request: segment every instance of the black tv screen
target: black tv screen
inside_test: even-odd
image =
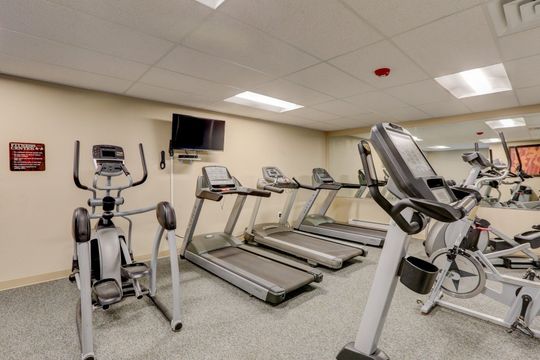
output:
[[[209,150],[224,150],[224,143],[225,121],[206,119],[180,114],[173,114],[172,130],[171,145],[173,149]]]

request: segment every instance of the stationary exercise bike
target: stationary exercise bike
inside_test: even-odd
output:
[[[496,266],[503,266],[509,268],[527,268],[531,267],[540,268],[540,257],[531,249],[540,248],[540,230],[533,229],[517,234],[512,237],[505,234],[493,226],[488,220],[473,216],[469,216],[465,221],[469,223],[469,228],[459,246],[473,251],[480,250],[491,263]],[[499,135],[507,158],[507,164],[496,163],[488,160],[478,151],[463,153],[462,158],[472,166],[471,170],[467,178],[461,186],[478,190],[485,200],[486,193],[484,185],[501,182],[508,176],[511,165],[511,157],[502,131]],[[431,256],[440,249],[453,247],[455,240],[453,227],[460,227],[462,224],[455,223],[433,222],[430,227],[424,245],[427,256]],[[529,244],[531,247],[519,247],[521,244]],[[515,256],[520,252],[519,248],[524,256]]]
[[[106,310],[130,296],[140,299],[146,295],[168,320],[173,331],[179,331],[182,326],[180,315],[180,280],[175,231],[176,227],[176,219],[174,210],[168,202],[161,202],[156,205],[122,212],[119,207],[124,204],[123,191],[143,184],[147,178],[147,171],[142,143],[138,145],[144,176],[135,182],[124,163],[124,152],[121,147],[110,145],[94,145],[92,150],[95,169],[93,181],[91,188],[82,184],[79,178],[79,141],[75,141],[75,147],[73,178],[77,187],[92,192],[92,197],[87,201],[92,213],[82,206],[74,210],[72,222],[72,229],[75,245],[70,280],[76,283],[80,291],[80,299],[77,309],[76,319],[81,348],[81,359],[85,360],[94,359],[92,313],[96,309]],[[134,260],[131,237],[132,229],[131,216],[152,211],[156,212],[158,225],[153,244],[150,266]],[[157,263],[160,244],[165,231],[168,243],[172,285],[172,311],[156,298],[157,284]],[[112,220],[122,218],[128,222],[128,236]],[[112,185],[112,179],[124,176],[128,182],[121,185]],[[148,278],[148,289],[141,282],[143,278]],[[97,220],[93,231],[91,227],[91,220]],[[101,191],[103,195],[98,196]]]
[[[437,305],[488,321],[508,328],[510,332],[517,330],[531,337],[540,337],[540,330],[532,328],[531,325],[540,312],[540,282],[533,282],[540,277],[532,269],[528,270],[522,278],[501,274],[493,265],[488,257],[480,250],[472,251],[463,247],[464,235],[470,227],[470,220],[465,218],[456,222],[452,230],[455,241],[452,247],[438,250],[430,258],[432,264],[441,269],[436,282],[427,300],[421,308],[422,313],[427,314]],[[497,317],[451,303],[442,299],[444,294],[461,299],[471,298],[477,295],[482,294],[508,307],[503,317]],[[512,250],[521,251],[530,249],[530,244],[522,244]],[[505,250],[489,254],[495,256],[500,256]]]

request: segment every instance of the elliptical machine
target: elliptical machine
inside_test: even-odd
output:
[[[512,237],[505,234],[491,225],[490,221],[474,216],[463,220],[469,222],[469,228],[460,246],[473,251],[480,250],[494,266],[503,266],[507,268],[527,268],[531,267],[540,268],[540,258],[532,249],[540,247],[540,231],[535,229],[520,233]],[[485,183],[489,187],[502,181],[508,176],[511,165],[511,159],[508,147],[502,131],[499,136],[507,158],[507,164],[497,164],[487,159],[478,151],[464,153],[461,158],[473,167],[462,186],[468,188],[477,189],[485,200]],[[455,223],[434,222],[429,229],[424,245],[427,256],[431,256],[442,248],[452,248],[455,242],[453,227],[457,227],[462,225]],[[519,247],[520,244],[529,244],[531,247]],[[516,256],[520,252],[526,256]],[[489,168],[489,171],[484,171]]]
[[[135,182],[124,163],[124,152],[121,147],[110,145],[94,145],[92,151],[95,168],[93,182],[91,187],[82,184],[79,178],[79,162],[80,142],[75,141],[73,177],[76,187],[92,192],[92,197],[87,201],[92,213],[82,206],[74,210],[72,222],[72,229],[75,246],[70,280],[76,284],[80,291],[80,299],[77,309],[76,319],[81,348],[81,359],[85,360],[94,359],[92,313],[96,308],[104,310],[130,296],[140,299],[146,295],[168,320],[173,331],[179,331],[182,326],[180,315],[180,277],[175,234],[176,218],[174,210],[168,202],[161,202],[156,205],[122,212],[119,207],[124,204],[123,190],[141,185],[147,180],[147,170],[142,144],[138,144],[143,171],[143,177]],[[143,263],[134,261],[131,238],[132,228],[131,216],[152,211],[156,212],[158,226],[153,243],[150,267]],[[172,283],[172,311],[156,298],[158,254],[162,238],[165,232],[168,243]],[[113,223],[113,218],[124,218],[129,224],[127,236],[122,229]],[[127,183],[120,185],[112,185],[112,179],[121,176],[127,177]],[[145,287],[139,280],[148,278],[149,288]],[[91,220],[98,220],[92,231]],[[104,177],[105,183],[99,183]]]

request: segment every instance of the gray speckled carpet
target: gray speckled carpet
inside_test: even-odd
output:
[[[371,248],[368,257],[338,271],[325,270],[325,280],[277,307],[268,305],[186,261],[181,262],[183,330],[174,334],[160,313],[146,300],[129,299],[105,312],[100,310],[94,313],[95,349],[98,359],[187,359],[191,360],[216,359],[298,360],[333,359],[343,345],[353,340],[372,280],[380,250]],[[540,359],[540,342],[517,333],[509,334],[501,327],[443,309],[438,309],[428,316],[421,315],[416,300],[420,297],[399,284],[381,341],[381,347],[394,359],[506,359]],[[79,359],[79,348],[75,324],[75,306],[78,295],[77,288],[66,279],[33,286],[0,292],[0,359]],[[164,300],[168,302],[169,288],[168,262],[162,262],[160,266],[161,275],[159,289]],[[475,308],[481,307],[494,314],[502,307],[480,296],[466,302]],[[420,241],[413,240],[410,253],[417,255],[422,254]]]

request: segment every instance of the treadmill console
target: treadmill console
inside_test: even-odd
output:
[[[92,151],[93,158],[95,167],[99,170],[99,175],[106,176],[117,176],[123,174],[124,166],[124,152],[122,147],[113,145],[94,145]]]
[[[262,170],[264,180],[269,184],[273,184],[278,187],[288,187],[293,184],[295,184],[292,180],[284,175],[279,168],[275,167],[263,167]]]
[[[324,184],[335,183],[335,181],[327,171],[323,168],[314,168],[312,171],[312,175],[314,183],[317,184]]]
[[[232,189],[236,188],[236,183],[226,167],[222,166],[207,166],[202,169],[204,178],[206,183],[211,191],[221,191],[227,189]]]
[[[447,203],[455,202],[457,198],[448,186],[444,178],[437,175],[431,166],[426,157],[413,138],[409,131],[396,124],[388,123],[382,123],[374,126],[371,133],[371,142],[379,155],[392,180],[401,192],[402,192],[408,197],[424,199]],[[369,146],[367,143],[362,146]]]

